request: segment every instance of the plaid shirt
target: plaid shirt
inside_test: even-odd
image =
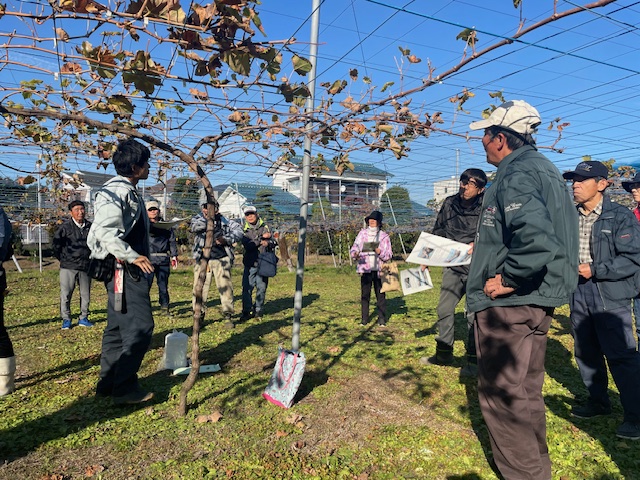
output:
[[[587,213],[584,209],[582,205],[578,205],[577,209],[579,214],[579,264],[588,263],[593,263],[593,259],[591,247],[591,234],[593,226],[602,213],[603,201],[603,197],[598,204],[592,211]]]

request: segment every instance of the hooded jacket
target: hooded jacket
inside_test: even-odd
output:
[[[499,163],[495,179],[491,186],[485,191],[481,216],[476,236],[467,285],[467,298],[469,311],[476,312],[495,306],[510,306],[533,305],[544,307],[553,307],[565,304],[577,286],[578,248],[578,220],[576,210],[565,183],[556,167],[533,147],[528,145],[511,152]],[[485,282],[498,274],[502,274],[504,283],[517,288],[513,293],[492,300],[483,291]]]

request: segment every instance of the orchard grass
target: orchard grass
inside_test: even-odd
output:
[[[234,330],[224,330],[215,286],[212,290],[201,346],[203,364],[220,364],[222,372],[201,375],[189,396],[189,410],[185,418],[177,415],[178,394],[184,378],[159,369],[165,335],[176,329],[191,333],[192,268],[183,265],[170,276],[171,317],[163,316],[157,302],[157,285],[151,287],[156,329],[140,372],[141,384],[157,394],[151,404],[141,407],[114,407],[110,400],[93,396],[99,370],[101,336],[106,320],[106,295],[102,284],[93,283],[90,319],[96,327],[60,330],[58,269],[53,265],[41,273],[32,267],[22,274],[9,270],[5,317],[17,353],[17,392],[0,399],[0,479],[73,479],[86,478],[123,479],[190,479],[213,478],[263,479],[494,479],[488,435],[478,407],[475,381],[458,377],[464,362],[465,322],[460,304],[457,315],[454,367],[423,366],[418,359],[435,353],[434,330],[441,271],[432,268],[435,289],[405,297],[398,292],[388,293],[388,327],[360,326],[359,279],[354,268],[310,265],[305,273],[300,347],[307,359],[307,367],[295,406],[286,411],[267,402],[261,396],[274,365],[278,343],[290,349],[295,275],[280,267],[277,277],[270,279],[263,319],[239,322]],[[586,421],[570,417],[571,404],[586,395],[573,358],[567,306],[557,309],[549,337],[544,395],[547,407],[548,441],[555,479],[640,479],[640,444],[615,438],[615,429],[623,420],[617,392],[612,385],[613,415]],[[241,266],[234,267],[236,310],[240,314]],[[73,301],[73,322],[78,324],[77,288]]]

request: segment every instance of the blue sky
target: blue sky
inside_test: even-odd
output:
[[[637,135],[640,104],[636,94],[640,64],[637,46],[640,6],[630,1],[618,1],[605,8],[586,12],[551,23],[513,43],[476,60],[442,82],[413,97],[411,105],[417,113],[441,111],[446,123],[442,126],[458,136],[436,133],[413,144],[408,157],[398,160],[388,154],[352,153],[351,160],[372,163],[392,173],[391,184],[408,188],[414,200],[424,203],[432,197],[432,182],[451,177],[471,166],[493,170],[487,163],[479,139],[464,139],[470,122],[480,118],[482,110],[495,101],[489,98],[488,92],[502,91],[507,100],[524,99],[539,109],[543,122],[538,135],[538,144],[543,147],[554,143],[558,133],[546,129],[550,121],[557,118],[569,123],[557,145],[564,153],[542,150],[562,171],[574,167],[585,154],[599,160],[616,159],[618,165],[632,164],[639,158]],[[456,65],[463,57],[464,43],[455,37],[464,27],[478,30],[478,50],[515,34],[521,21],[525,28],[552,15],[554,0],[523,0],[522,10],[514,8],[512,0],[402,0],[326,0],[321,4],[318,83],[347,78],[349,69],[357,68],[361,78],[367,74],[378,87],[389,81],[395,82],[388,92],[395,93],[417,86],[428,74],[428,60],[438,75]],[[258,10],[269,39],[284,39],[294,36],[298,42],[293,48],[305,55],[308,51],[311,1],[264,0]],[[246,182],[269,183],[265,163],[240,155],[225,160],[224,167],[211,173],[212,183]],[[34,155],[15,154],[15,150],[2,152],[3,158],[28,171],[35,163]],[[468,112],[456,112],[449,98],[461,92],[465,87],[476,95],[463,106]],[[189,125],[185,135],[202,136],[212,129],[211,119],[201,119]],[[71,157],[68,166],[70,170],[93,170],[96,162],[92,159]],[[260,101],[260,93],[232,94],[238,106]],[[348,91],[355,99],[364,94],[366,86],[360,81],[349,84]],[[398,47],[409,50],[423,61],[413,65],[403,60]],[[2,74],[5,81],[18,80],[25,72],[5,69]],[[557,1],[557,12],[577,7],[578,2]],[[32,64],[49,61],[24,53]],[[15,177],[13,172],[0,169],[0,174]],[[318,86],[317,101],[322,99],[324,91]],[[3,18],[0,22],[5,32],[9,26]],[[283,75],[292,68],[284,65]]]

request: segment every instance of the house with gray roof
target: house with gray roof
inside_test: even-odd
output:
[[[383,193],[387,190],[388,178],[393,177],[390,173],[371,164],[356,162],[352,162],[355,171],[346,169],[341,176],[333,169],[322,171],[320,176],[312,175],[309,181],[309,200],[314,203],[320,198],[324,197],[334,206],[348,207],[350,202],[356,199],[361,203],[377,206]],[[276,161],[267,172],[267,176],[272,177],[272,185],[299,197],[301,196],[302,171],[302,156],[296,156],[287,159],[283,157]]]
[[[228,218],[243,218],[242,210],[247,205],[254,205],[260,208],[260,199],[268,198],[269,203],[276,213],[284,218],[290,217],[292,218],[299,214],[300,208],[300,202],[299,198],[281,188],[270,185],[263,185],[252,183],[235,183],[226,185],[223,191],[218,185],[212,188],[218,192],[222,191],[218,196],[219,210],[222,215]]]

